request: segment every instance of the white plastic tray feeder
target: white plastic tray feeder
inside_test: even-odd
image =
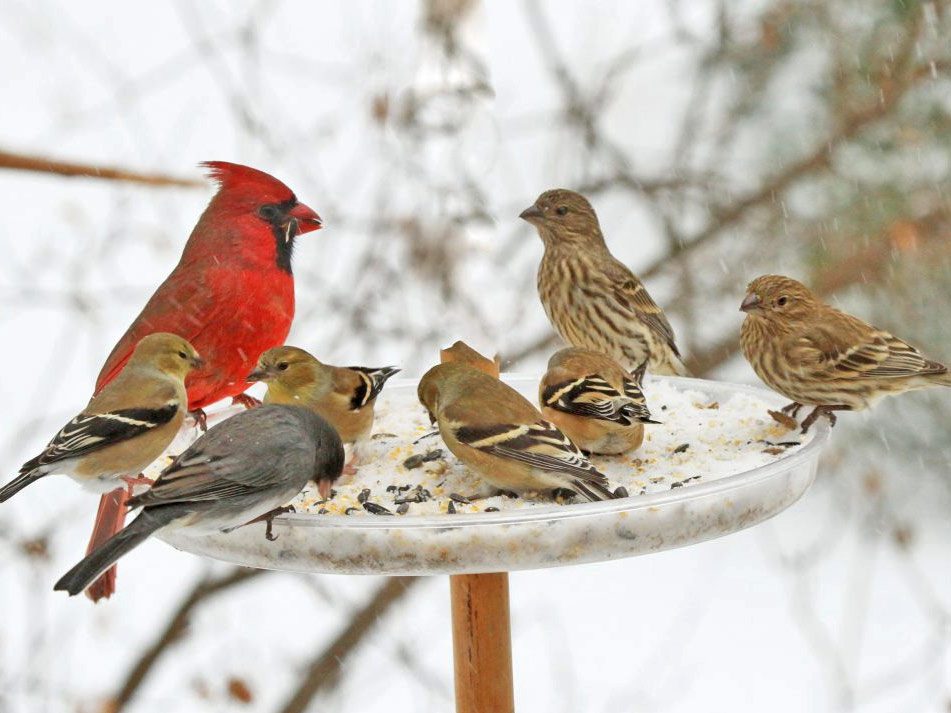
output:
[[[593,459],[615,486],[625,485],[631,497],[595,503],[577,501],[566,503],[513,501],[509,507],[497,500],[500,510],[474,512],[414,514],[412,507],[406,514],[385,517],[349,508],[351,514],[318,513],[316,505],[274,520],[275,541],[265,539],[262,525],[249,526],[224,535],[192,536],[181,530],[162,534],[163,540],[181,550],[250,567],[313,573],[451,576],[457,712],[514,711],[512,684],[507,572],[618,559],[689,545],[744,529],[772,517],[794,503],[815,479],[819,455],[829,436],[828,423],[822,418],[805,438],[774,423],[766,411],[785,405],[779,396],[761,389],[696,379],[650,377],[645,386],[649,407],[661,425],[647,426],[648,438],[642,448],[627,456]],[[408,451],[407,444],[429,425],[416,399],[416,383],[405,380],[386,385],[377,408],[376,433],[394,432],[391,442],[376,441],[376,460],[361,467],[353,485],[342,480],[338,496],[346,500],[365,486],[398,502],[396,487],[421,474],[404,469],[402,455],[444,447],[439,438],[426,439]],[[505,381],[535,402],[538,378],[504,376]],[[436,488],[429,510],[449,504],[448,489]],[[675,443],[687,443],[694,453],[651,458],[651,452],[673,454]],[[446,483],[465,470],[448,455],[453,470],[437,474]],[[680,400],[678,408],[661,409],[664,402]],[[393,448],[401,457],[385,456],[386,448]]]

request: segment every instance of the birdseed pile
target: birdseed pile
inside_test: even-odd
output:
[[[438,434],[420,438],[433,431],[426,412],[416,399],[415,384],[403,380],[390,383],[378,399],[372,439],[362,447],[356,475],[345,475],[336,483],[330,499],[322,500],[311,485],[293,503],[298,511],[329,517],[374,517],[481,513],[586,502],[565,492],[554,497],[547,493],[478,497],[488,493],[485,482],[466,468],[448,451]],[[623,456],[592,456],[591,461],[608,476],[612,489],[623,488],[630,497],[706,483],[767,464],[793,451],[811,438],[778,423],[767,413],[771,405],[753,395],[738,392],[720,403],[695,388],[682,390],[669,380],[646,380],[645,391],[652,417],[662,424],[646,425],[643,446]],[[514,381],[529,399],[536,385],[531,379]],[[196,438],[196,429],[190,429],[184,437],[188,440]],[[184,446],[180,439],[170,451],[175,453]],[[236,411],[229,408],[212,421]]]

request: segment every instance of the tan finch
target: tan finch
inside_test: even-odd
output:
[[[66,474],[89,489],[99,492],[108,492],[128,483],[130,487],[141,479],[137,476],[168,447],[181,427],[188,403],[184,383],[185,377],[202,363],[196,351],[188,341],[174,334],[155,333],[140,339],[131,357],[114,379],[92,398],[84,410],[59,431],[40,454],[23,465],[17,477],[0,489],[1,503],[35,481],[54,473]]]
[[[835,410],[861,410],[869,407],[881,397],[932,386],[951,386],[951,377],[946,366],[925,358],[917,349],[886,331],[872,326],[853,316],[825,304],[800,282],[784,276],[766,275],[752,280],[740,309],[747,313],[741,332],[742,351],[758,376],[770,387],[794,401],[782,410],[795,417],[802,405],[815,407],[801,425],[804,434],[822,413],[835,424]]]
[[[305,350],[290,346],[282,346],[266,351],[260,358],[256,367],[248,377],[248,381],[263,381],[268,388],[264,403],[305,406],[324,418],[336,429],[345,444],[353,444],[358,447],[370,437],[374,420],[375,401],[386,381],[401,370],[394,367],[371,368],[367,367],[339,367],[324,364]],[[345,472],[352,473],[358,456],[355,451]]]
[[[536,408],[516,391],[493,376],[461,363],[446,363],[435,366],[424,375],[418,387],[418,397],[436,424],[447,447],[463,463],[497,489],[516,492],[570,489],[593,501],[613,498],[607,479],[555,425],[545,420]]]
[[[601,353],[585,349],[570,347],[559,351],[552,356],[539,387],[539,397],[542,415],[556,425],[581,449],[595,454],[621,454],[641,446],[644,435],[643,423],[658,423],[651,419],[641,387],[645,364],[633,372],[627,372],[614,360]]]
[[[564,189],[554,189],[541,194],[533,205],[522,212],[520,217],[535,226],[544,244],[544,254],[539,268],[537,280],[540,298],[551,323],[562,338],[570,345],[603,352],[614,358],[626,369],[633,370],[646,361],[652,373],[686,375],[687,371],[682,362],[672,329],[662,310],[654,301],[638,278],[608,250],[596,215],[590,203],[580,194]]]

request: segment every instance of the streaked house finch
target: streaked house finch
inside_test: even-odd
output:
[[[189,342],[175,334],[157,333],[142,339],[123,368],[113,380],[89,402],[85,409],[60,430],[40,454],[23,465],[17,477],[0,489],[0,503],[5,501],[27,486],[49,474],[65,473],[86,487],[97,492],[107,492],[138,481],[138,477],[170,444],[181,427],[187,406],[187,400],[184,382],[187,374],[202,364],[198,354]]]
[[[440,350],[440,363],[449,363],[453,362],[462,363],[496,378],[500,377],[500,358],[497,354],[493,359],[487,358],[459,339],[451,347]]]
[[[742,351],[758,376],[770,387],[794,401],[783,410],[794,417],[803,405],[816,407],[802,423],[802,433],[806,432],[820,415],[826,414],[834,426],[836,410],[861,410],[869,407],[881,397],[932,386],[951,386],[951,377],[946,366],[927,359],[914,347],[887,332],[823,303],[800,282],[784,276],[766,275],[752,280],[740,309],[747,313],[741,332]]]
[[[552,423],[543,419],[541,413],[527,400],[505,383],[481,371],[461,363],[445,363],[431,368],[418,384],[418,397],[438,427],[445,444],[459,460],[497,489],[516,492],[572,489],[592,501],[613,498],[607,478],[593,466],[579,449]]]
[[[322,494],[328,495],[331,484],[340,476],[344,458],[342,443],[334,429],[316,414],[302,407],[268,405],[240,413],[214,426],[175,459],[159,476],[149,490],[130,499],[128,506],[144,508],[134,521],[84,558],[55,584],[54,589],[77,595],[103,571],[158,530],[168,527],[186,527],[198,533],[225,532],[257,520],[267,520],[266,536],[270,536],[270,519],[288,509],[282,507],[297,495],[310,480],[316,481]]]
[[[664,314],[635,275],[608,250],[596,215],[590,203],[580,194],[564,189],[553,189],[541,194],[533,205],[522,212],[520,217],[535,226],[544,243],[544,254],[539,268],[537,280],[540,298],[550,321],[557,332],[570,345],[602,352],[617,360],[625,368],[632,371],[646,361],[651,373],[687,375],[672,329]]]
[[[247,405],[253,402],[242,394],[247,387],[246,378],[263,352],[285,342],[295,310],[291,257],[296,236],[321,228],[321,219],[312,209],[301,203],[287,186],[268,174],[249,167],[221,161],[203,163],[219,187],[189,237],[177,266],[159,287],[110,353],[97,379],[96,392],[102,389],[116,376],[142,337],[160,331],[175,333],[189,340],[202,355],[206,365],[187,379],[189,407],[204,424],[201,408],[230,396]],[[120,490],[103,496],[89,548],[95,548],[120,528],[124,518],[124,492]],[[111,569],[88,593],[94,601],[114,592],[115,569]]]
[[[255,369],[248,375],[248,381],[260,381],[266,383],[268,388],[264,403],[305,406],[325,418],[338,432],[344,443],[360,444],[369,439],[373,425],[375,401],[386,381],[401,370],[394,367],[341,367],[324,364],[305,350],[290,346],[282,346],[267,351],[260,358]],[[350,467],[357,460],[355,452]]]
[[[556,425],[577,445],[585,451],[598,454],[620,454],[641,446],[644,435],[643,423],[658,423],[652,420],[641,387],[646,362],[634,372],[627,372],[614,360],[602,353],[575,347],[569,347],[556,352],[548,362],[548,368],[539,385],[539,398],[542,415]]]

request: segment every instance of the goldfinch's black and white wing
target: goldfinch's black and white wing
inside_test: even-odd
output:
[[[632,379],[624,382],[624,393],[620,392],[597,374],[590,374],[579,378],[549,385],[543,390],[542,401],[545,406],[570,414],[613,422],[621,425],[628,426],[636,422],[652,422],[641,390],[636,381]]]
[[[100,413],[81,413],[60,430],[39,455],[24,463],[16,477],[0,489],[0,503],[5,501],[33,482],[55,470],[58,465],[65,466],[87,456],[94,456],[96,452],[115,444],[135,438],[170,422],[175,416],[179,407],[178,402],[169,402],[156,408],[137,408],[121,409]]]
[[[459,426],[454,429],[454,435],[461,443],[493,456],[516,460],[539,470],[567,475],[570,479],[570,483],[590,499],[597,500],[614,497],[608,487],[608,480],[554,424],[541,420],[531,424],[500,424],[473,426]]]
[[[43,452],[23,465],[21,472],[67,460],[83,457],[114,444],[134,438],[170,422],[179,410],[178,402],[169,402],[156,408],[129,408],[100,413],[81,413],[60,430],[47,446]]]

